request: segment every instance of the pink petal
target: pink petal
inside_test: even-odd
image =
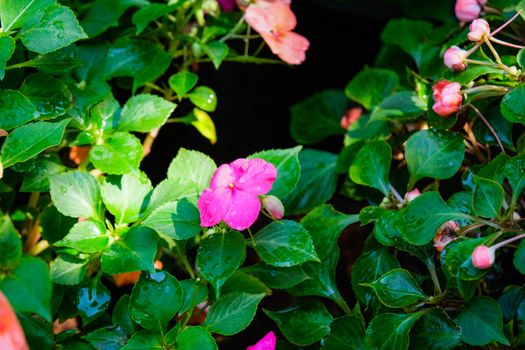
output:
[[[276,43],[277,47],[275,51],[273,47],[272,50],[280,58],[285,62],[295,65],[300,64],[305,60],[305,52],[309,47],[309,41],[304,37],[296,33],[292,32],[285,32],[279,39]]]
[[[257,220],[261,207],[260,201],[257,195],[240,190],[234,190],[231,199],[228,212],[226,214],[223,219],[227,225],[236,230],[243,230],[249,227]]]
[[[219,187],[213,189],[207,188],[201,195],[198,201],[198,206],[200,213],[201,226],[210,227],[217,224],[222,221],[230,206],[232,195],[232,190],[229,188]]]
[[[225,11],[231,11],[235,8],[236,4],[236,0],[218,0],[218,2],[221,8]]]
[[[219,166],[215,172],[211,179],[210,186],[210,188],[223,187],[228,187],[235,182],[235,178],[233,177],[232,170],[228,164],[222,164],[224,165]]]
[[[260,195],[265,194],[270,191],[277,176],[277,171],[274,165],[260,158],[248,159],[242,159],[242,158],[235,161],[230,164],[233,174],[236,179],[235,184],[235,188],[240,190],[249,192],[253,194]]]
[[[259,33],[271,33],[272,29],[270,21],[270,13],[263,8],[258,6],[251,5],[246,8],[245,14],[244,12],[244,17],[249,26]]]
[[[16,315],[9,302],[2,292],[0,292],[0,349],[5,350],[28,350],[29,348],[22,328],[18,320]]]
[[[281,32],[289,31],[293,30],[296,26],[297,22],[296,17],[289,6],[283,2],[274,2],[266,4],[266,8],[270,13],[270,24],[274,31]]]
[[[253,346],[249,346],[246,350],[275,350],[276,346],[276,339],[275,335],[272,331],[267,334],[259,341],[254,345]]]

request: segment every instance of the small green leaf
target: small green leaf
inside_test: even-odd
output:
[[[28,67],[33,67],[37,69],[42,72],[51,74],[61,72],[67,72],[71,70],[75,67],[81,64],[76,56],[76,52],[74,46],[69,46],[62,49],[45,54],[38,55],[26,63]]]
[[[0,37],[0,81],[5,77],[5,70],[6,64],[9,60],[13,54],[15,49],[15,42],[13,38],[9,36]],[[0,15],[1,17],[1,12]],[[3,24],[3,19],[2,22]]]
[[[410,345],[415,349],[442,350],[446,350],[451,349],[457,346],[461,343],[461,328],[442,310],[436,308],[431,310],[423,315],[423,316],[415,325],[411,334]]]
[[[181,179],[169,179],[169,178],[160,182],[153,191],[150,198],[146,209],[142,215],[145,217],[149,216],[153,211],[170,202],[186,199],[196,205],[199,196],[201,192],[197,191],[193,183],[185,181]]]
[[[15,228],[9,216],[2,216],[0,219],[0,267],[4,269],[13,267],[18,264],[22,254],[22,242],[19,234]]]
[[[504,345],[511,345],[503,332],[503,327],[502,314],[498,304],[493,299],[486,297],[476,297],[469,302],[462,310],[458,317],[458,323],[461,328],[461,338],[466,344],[477,346],[486,345],[497,341]]]
[[[257,278],[251,275],[244,272],[238,270],[234,272],[234,274],[227,279],[222,288],[221,293],[226,294],[234,292],[244,292],[252,294],[256,294],[263,293],[267,295],[271,295],[272,293],[270,289],[262,282]]]
[[[155,3],[148,4],[148,5],[143,7],[134,13],[132,17],[132,23],[136,25],[136,30],[135,34],[137,35],[141,34],[148,25],[150,23],[166,15],[180,7],[184,2],[176,2],[171,5]]]
[[[515,204],[518,198],[525,187],[525,154],[520,154],[507,161],[504,170],[505,177],[507,178],[512,188],[512,197],[511,204]]]
[[[420,312],[405,314],[399,314],[385,313],[376,315],[372,320],[366,331],[364,341],[366,349],[408,350],[409,342],[410,344],[409,334],[410,330],[419,318],[424,315],[424,312]]]
[[[281,267],[287,267],[297,265],[307,261],[315,260],[319,261],[313,245],[311,237],[307,230],[301,225],[293,221],[283,220],[278,222],[274,222],[259,231],[254,237],[254,247],[257,252],[265,262],[271,265]]]
[[[199,210],[190,202],[184,200],[180,201],[174,201],[163,205],[151,213],[142,224],[153,229],[162,236],[166,236],[176,240],[184,240],[195,237],[201,230]]]
[[[245,267],[239,270],[239,271],[250,274],[256,277],[266,285],[271,288],[280,289],[284,289],[292,287],[308,279],[309,278],[300,266],[280,267],[272,266],[261,262],[257,264]]]
[[[87,12],[83,17],[81,21],[82,26],[91,39],[104,32],[111,27],[116,27],[119,23],[119,19],[129,6],[125,3],[131,3],[131,1],[121,0],[96,0],[91,3]]]
[[[125,132],[117,132],[102,144],[93,146],[89,153],[89,158],[95,167],[104,172],[110,174],[118,175],[136,171],[139,166],[143,156],[143,149],[140,140],[132,134]]]
[[[473,196],[473,208],[476,214],[483,217],[492,218],[498,217],[500,214],[504,199],[504,189],[495,181],[475,176],[475,186]]]
[[[58,123],[42,122],[37,122],[21,126],[9,134],[1,148],[1,155],[4,169],[16,163],[27,161],[50,147],[57,146],[62,140],[65,129],[70,120],[66,119]]]
[[[181,285],[177,279],[168,273],[163,271],[157,271],[149,274],[142,274],[137,283],[133,288],[130,301],[130,315],[134,321],[146,329],[164,332],[168,323],[176,314],[182,305],[183,299],[183,291]]]
[[[87,220],[78,223],[74,225],[68,235],[61,240],[55,243],[56,246],[63,246],[75,249],[81,252],[92,253],[100,252],[106,247],[109,241],[109,238],[106,233],[106,230],[103,224],[97,221]]]
[[[243,236],[238,231],[232,231],[224,234],[214,234],[202,242],[198,250],[196,261],[201,274],[205,279],[211,283],[214,288],[217,295],[219,295],[221,287],[226,281],[240,266],[244,260],[246,255],[245,241]]]
[[[20,192],[49,192],[50,188],[49,183],[49,177],[50,177],[56,174],[64,172],[67,168],[62,163],[59,157],[55,154],[44,154],[40,157],[34,158],[28,161],[33,165],[30,171],[25,173]]]
[[[426,104],[414,91],[403,91],[387,97],[378,105],[374,108],[370,117],[369,122],[380,120],[402,121],[415,119],[423,114],[427,108]]]
[[[302,346],[310,345],[316,342],[330,333],[330,325],[333,321],[333,317],[319,300],[303,300],[297,304],[286,309],[278,311],[272,311],[263,309],[266,315],[276,322],[280,330],[287,339],[294,344]]]
[[[219,69],[220,66],[224,59],[228,56],[229,50],[229,46],[221,41],[212,41],[203,45],[202,49],[210,59],[214,65],[215,69]]]
[[[73,107],[73,97],[71,92],[63,80],[60,80],[50,75],[41,73],[35,73],[28,76],[23,82],[20,88],[20,92],[27,97],[36,108],[39,113],[41,118],[47,118],[49,119],[64,115]]]
[[[399,84],[399,79],[396,73],[390,70],[373,68],[366,68],[359,72],[346,87],[345,92],[346,96],[354,101],[359,103],[367,109],[370,110],[381,102],[385,98],[393,93]]]
[[[177,105],[158,96],[147,94],[140,94],[132,97],[127,101],[122,110],[118,124],[119,130],[128,131],[149,132],[163,125],[177,106]]]
[[[58,211],[54,206],[50,206],[43,210],[40,216],[41,231],[43,238],[47,240],[51,244],[55,243],[55,242],[60,240],[66,236],[70,230],[78,221],[76,218],[65,216]]]
[[[512,90],[508,93],[504,95],[501,101],[500,108],[503,115],[509,122],[514,123],[518,123],[525,124],[525,101],[523,97],[525,93],[525,83],[517,86]]]
[[[366,143],[358,152],[354,161],[351,166],[349,171],[350,177],[354,182],[358,184],[372,187],[377,189],[386,195],[390,192],[390,183],[388,178],[392,156],[392,151],[390,145],[385,141],[371,141],[373,142]]]
[[[181,307],[178,313],[180,315],[204,301],[208,299],[208,288],[201,282],[191,279],[190,279],[180,281],[183,292],[183,302]]]
[[[215,111],[217,103],[217,99],[216,95],[214,91],[208,87],[204,86],[200,86],[195,88],[192,92],[188,94],[188,97],[193,104],[197,107],[205,111],[210,112]]]
[[[203,350],[218,350],[217,344],[214,339],[211,335],[205,328],[199,327],[187,327],[181,331],[177,339],[178,345],[178,349],[183,350],[192,350],[196,349]]]
[[[107,326],[109,327],[100,328],[96,330],[91,332],[84,336],[82,338],[87,340],[95,349],[100,350],[120,350],[123,344],[127,343],[128,337],[124,329],[118,326]]]
[[[168,81],[170,86],[172,90],[176,92],[177,95],[181,97],[186,95],[196,84],[198,80],[198,76],[192,72],[186,71],[182,71],[171,76]]]
[[[196,194],[200,194],[205,189],[209,186],[211,178],[217,168],[216,164],[211,158],[204,154],[197,151],[189,150],[181,148],[178,152],[176,157],[172,161],[169,166],[167,175],[168,179],[180,180],[182,183],[186,183],[193,188]]]
[[[339,350],[343,349],[364,350],[364,345],[363,341],[364,335],[363,323],[359,318],[352,315],[347,315],[335,319],[330,326],[331,330],[330,335],[324,338],[321,350]]]
[[[113,310],[112,317],[112,322],[114,325],[122,327],[129,335],[135,332],[135,325],[132,320],[129,311],[129,307],[130,295],[123,295],[118,301],[115,306]]]
[[[160,350],[164,349],[163,343],[161,337],[158,333],[147,330],[143,330],[131,336],[131,339],[119,350]]]
[[[204,111],[194,107],[193,113],[193,117],[196,118],[189,123],[195,127],[200,134],[209,140],[212,145],[217,142],[217,137],[216,132],[215,125],[209,114]]]
[[[99,185],[96,179],[89,173],[78,171],[73,171],[52,176],[49,180],[50,186],[51,197],[56,208],[63,214],[70,217],[97,218],[100,206],[101,197]]]
[[[251,294],[240,292],[234,292],[222,296],[211,306],[208,314],[203,324],[209,331],[223,335],[230,336],[238,333],[245,329],[251,322],[255,314],[259,303],[265,295],[264,293],[258,294]]]
[[[34,105],[20,92],[16,90],[5,90],[0,93],[0,104],[2,107],[0,110],[0,128],[6,130],[10,130],[27,122],[38,118],[39,114]],[[1,37],[0,42],[1,44]]]
[[[61,255],[52,262],[50,266],[53,283],[64,285],[75,285],[80,284],[84,280],[87,275],[87,261],[81,260],[69,255]]]

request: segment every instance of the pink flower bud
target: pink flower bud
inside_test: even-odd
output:
[[[445,223],[439,228],[435,237],[434,238],[434,246],[437,251],[441,252],[445,247],[448,244],[457,238],[456,232],[460,229],[460,227],[457,222],[452,220]]]
[[[408,203],[409,202],[416,198],[421,194],[419,190],[417,188],[411,191],[406,193],[405,195],[405,199]]]
[[[354,108],[349,109],[346,113],[342,118],[340,122],[342,128],[346,130],[361,117],[362,112],[362,108],[358,107],[354,107]]]
[[[268,195],[263,198],[262,202],[264,207],[273,217],[277,219],[281,219],[284,215],[285,210],[283,205],[279,198],[276,198],[278,197],[272,195]]]
[[[482,41],[484,38],[490,35],[490,26],[488,22],[486,20],[482,19],[477,19],[471,22],[470,27],[469,26],[470,31],[467,36],[469,40],[476,42]]]
[[[479,269],[488,269],[494,263],[495,259],[495,253],[493,249],[483,245],[481,245],[476,247],[471,256],[472,262],[475,267]]]
[[[467,57],[467,51],[462,49],[457,46],[453,46],[445,51],[444,56],[444,63],[447,67],[452,69],[456,71],[464,71],[467,67],[466,61]]]
[[[247,349],[245,350],[275,350],[276,346],[276,337],[275,335],[272,331],[268,333],[260,340],[254,345],[247,347]]]
[[[479,17],[482,7],[482,1],[476,0],[456,0],[455,9],[455,14],[459,21],[464,22],[469,22]]]
[[[461,85],[456,82],[450,82],[446,80],[441,80],[433,86],[433,98],[435,102],[432,108],[437,114],[443,117],[447,117],[455,113],[460,109],[463,98],[461,94]]]

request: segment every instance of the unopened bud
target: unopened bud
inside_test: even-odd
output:
[[[433,98],[435,102],[432,108],[437,114],[443,117],[447,117],[457,112],[461,108],[463,97],[461,93],[461,85],[456,82],[450,82],[446,80],[441,80],[432,87],[433,91]]]
[[[284,215],[285,210],[283,205],[279,198],[276,198],[278,197],[272,195],[268,195],[263,198],[262,202],[265,209],[267,211],[275,218],[277,219],[281,219]]]
[[[469,22],[479,17],[481,12],[482,6],[485,1],[481,0],[456,0],[455,9],[455,13],[457,18],[462,22]]]
[[[467,36],[469,40],[476,42],[483,41],[486,36],[487,38],[490,34],[490,26],[488,22],[486,20],[482,19],[477,19],[471,22],[470,27],[469,26],[470,31]]]
[[[361,117],[362,112],[362,108],[358,107],[354,107],[354,108],[349,109],[341,119],[340,123],[342,128],[346,130]]]
[[[445,51],[444,56],[444,63],[447,67],[452,69],[456,71],[464,71],[467,67],[466,61],[467,57],[467,51],[462,49],[457,46],[453,46]]]
[[[412,201],[420,195],[422,194],[420,192],[417,188],[413,190],[406,193],[405,196],[405,200],[408,202]]]
[[[487,269],[492,266],[495,260],[495,254],[494,250],[489,247],[482,245],[475,247],[471,257],[472,262],[475,267],[479,269]]]

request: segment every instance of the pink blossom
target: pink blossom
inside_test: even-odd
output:
[[[475,267],[479,269],[488,269],[494,263],[495,259],[495,253],[493,249],[484,245],[480,245],[475,248],[471,256],[472,262]]]
[[[18,320],[16,315],[9,302],[2,292],[0,292],[0,349],[5,350],[29,350],[23,330]]]
[[[452,220],[447,222],[440,226],[434,239],[434,246],[437,251],[441,252],[445,247],[448,244],[457,238],[456,232],[460,229],[460,227],[457,222]]]
[[[348,130],[350,126],[354,123],[361,117],[363,109],[359,107],[355,107],[350,109],[349,109],[346,113],[341,119],[340,123],[342,128],[346,130]]]
[[[486,20],[482,19],[477,19],[473,21],[472,22],[469,27],[470,31],[467,36],[469,40],[476,42],[483,41],[486,36],[487,38],[490,34],[490,26],[488,22]]]
[[[469,22],[479,17],[480,13],[481,13],[482,7],[486,1],[476,0],[456,0],[455,9],[455,13],[457,18],[462,22]]]
[[[306,38],[292,31],[296,26],[296,18],[291,10],[289,5],[282,1],[269,2],[267,1],[259,1],[254,5],[247,6],[244,17],[246,21],[254,30],[258,32],[270,48],[272,52],[285,62],[296,65],[302,63],[305,59],[305,53],[309,46],[309,42]]]
[[[417,188],[413,190],[406,193],[405,195],[405,199],[408,203],[409,202],[421,195],[420,191]]]
[[[284,215],[285,210],[283,205],[281,201],[278,197],[272,195],[268,195],[263,198],[262,202],[265,209],[267,211],[276,219],[281,219]]]
[[[259,196],[268,193],[271,189],[277,175],[277,171],[274,165],[258,158],[246,159],[241,158],[229,164],[223,164],[216,170],[211,180],[210,186],[201,195],[198,201],[201,223],[205,227],[210,227],[223,221],[232,228],[238,230],[243,230],[251,226],[256,220],[261,208]]]
[[[218,2],[222,10],[227,11],[231,11],[235,8],[236,4],[236,0],[218,0]]]
[[[445,51],[444,56],[444,63],[447,67],[452,69],[456,71],[464,71],[467,67],[466,61],[467,57],[467,51],[462,49],[457,46],[453,46]]]
[[[456,82],[450,82],[446,80],[441,80],[433,86],[433,98],[435,102],[432,108],[437,114],[443,117],[447,117],[456,112],[460,109],[463,98],[461,94],[461,85]]]
[[[276,337],[272,330],[268,333],[260,340],[254,345],[247,347],[247,349],[245,350],[275,350],[276,346]]]

